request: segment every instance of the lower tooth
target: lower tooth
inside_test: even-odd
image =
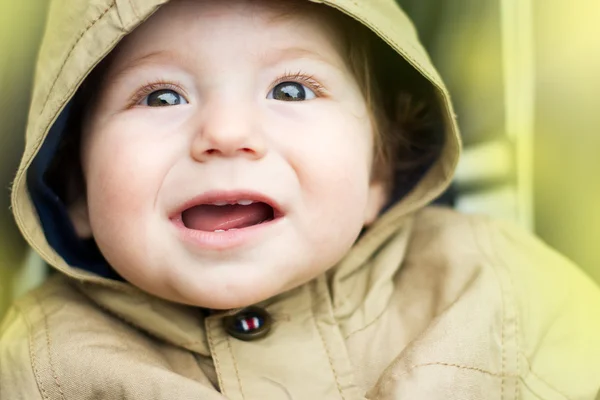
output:
[[[216,230],[213,232],[225,232],[225,230]]]

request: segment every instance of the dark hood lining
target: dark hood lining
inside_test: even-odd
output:
[[[49,185],[46,181],[46,173],[55,156],[68,129],[73,107],[72,102],[67,105],[49,131],[48,135],[28,170],[27,175],[27,185],[34,206],[36,210],[47,241],[52,248],[71,266],[77,267],[106,278],[119,280],[123,280],[105,260],[93,239],[80,239],[76,234],[67,211],[67,207],[63,201]]]

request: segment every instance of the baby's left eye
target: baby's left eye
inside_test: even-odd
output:
[[[307,87],[299,83],[289,81],[291,82],[283,82],[278,84],[271,90],[267,96],[267,99],[272,99],[284,101],[301,101],[313,99],[316,97],[315,93]]]
[[[169,89],[160,89],[150,93],[141,100],[140,105],[143,105],[153,107],[158,107],[171,106],[183,104],[187,104],[187,100],[180,94],[173,90]]]

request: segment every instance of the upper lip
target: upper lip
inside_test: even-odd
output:
[[[193,207],[201,205],[209,205],[226,202],[227,203],[234,204],[241,200],[250,200],[253,202],[261,202],[266,204],[273,208],[274,218],[277,218],[285,214],[284,213],[280,205],[273,199],[262,193],[250,190],[229,190],[227,191],[209,191],[194,197],[187,201],[177,208],[171,217],[176,217],[180,215],[185,211]]]

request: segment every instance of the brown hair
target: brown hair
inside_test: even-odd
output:
[[[350,67],[362,90],[371,115],[374,133],[374,178],[393,185],[414,183],[439,155],[443,144],[443,135],[440,135],[441,116],[431,85],[419,73],[378,37],[367,28],[343,15],[343,22],[347,45],[347,58]]]
[[[349,66],[361,89],[369,110],[374,132],[374,161],[372,178],[387,183],[390,194],[399,185],[404,187],[399,193],[408,192],[440,153],[443,143],[441,132],[440,115],[432,88],[420,74],[366,27],[338,11],[326,6],[311,3],[309,7],[324,7],[319,11],[328,13],[343,35],[345,55]],[[80,161],[81,132],[84,117],[91,107],[101,86],[112,55],[117,49],[97,66],[86,79],[72,101],[71,115],[61,144],[46,174],[46,180],[67,206],[79,199],[85,192],[85,182]],[[290,15],[300,3],[305,7],[306,2],[291,1],[281,5],[281,16]]]

